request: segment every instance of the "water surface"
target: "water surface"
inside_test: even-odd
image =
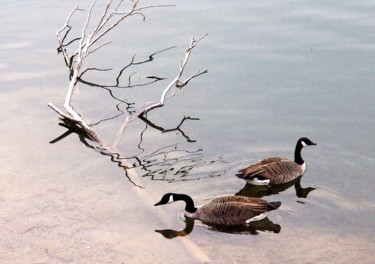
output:
[[[112,72],[92,72],[84,79],[92,85],[81,84],[73,103],[106,142],[112,143],[125,118],[116,108],[118,101],[99,85],[114,84],[119,71],[128,64],[133,56],[139,61],[147,60],[152,53],[168,49],[155,55],[153,61],[132,66],[125,71],[120,83],[126,85],[129,75],[135,73],[133,82],[142,82],[148,76],[159,76],[167,79],[145,86],[121,89],[113,87],[113,95],[129,103],[120,104],[120,110],[132,109],[159,98],[161,92],[177,73],[179,63],[192,36],[199,37],[208,31],[209,35],[193,51],[186,75],[205,69],[209,72],[194,80],[177,96],[167,101],[166,106],[149,113],[148,121],[136,119],[127,126],[118,147],[121,160],[74,133],[52,143],[68,129],[58,125],[57,115],[47,107],[47,102],[63,105],[68,82],[68,73],[61,56],[57,54],[55,31],[61,27],[70,11],[77,5],[76,1],[50,1],[40,4],[29,1],[4,1],[0,4],[2,28],[0,39],[1,124],[0,257],[2,263],[196,263],[208,261],[217,263],[288,263],[333,263],[373,262],[375,209],[374,204],[374,114],[375,25],[373,1],[344,1],[339,4],[316,1],[311,3],[267,1],[263,2],[241,1],[235,4],[219,1],[173,3],[175,7],[146,10],[146,23],[139,16],[131,19],[111,33],[112,45],[91,58],[87,67],[114,68]],[[191,223],[183,217],[183,205],[179,203],[154,208],[153,204],[166,192],[178,192],[190,194],[199,206],[217,196],[239,194],[250,195],[256,193],[265,199],[282,201],[282,207],[270,214],[266,223],[250,230],[218,230],[204,225],[198,221]],[[310,138],[319,145],[305,149],[303,154],[309,168],[297,187],[293,186],[271,192],[252,189],[234,176],[239,169],[264,157],[278,155],[292,158],[296,141],[302,135]],[[72,36],[79,33],[79,25],[84,22],[82,14],[75,16]],[[165,236],[154,230],[169,230]],[[80,3],[86,10],[88,3]]]

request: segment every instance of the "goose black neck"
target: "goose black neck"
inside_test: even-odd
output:
[[[173,200],[176,201],[181,200],[185,202],[186,203],[185,210],[190,213],[194,213],[198,210],[197,209],[194,205],[194,203],[191,197],[187,195],[183,194],[173,194]]]
[[[295,152],[294,157],[295,155],[295,162],[300,165],[301,165],[305,162],[304,161],[302,158],[301,153],[303,146],[301,142],[299,140],[296,145]]]

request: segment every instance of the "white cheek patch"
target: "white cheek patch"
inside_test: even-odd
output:
[[[303,147],[309,146],[303,141],[301,141]]]
[[[173,196],[172,194],[169,198],[168,204],[169,203],[175,202],[174,201]]]

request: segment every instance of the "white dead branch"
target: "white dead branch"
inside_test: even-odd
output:
[[[143,115],[150,111],[151,110],[163,106],[165,102],[167,94],[173,86],[180,88],[184,87],[190,80],[206,72],[206,71],[203,72],[199,71],[183,81],[182,82],[181,77],[185,69],[187,63],[189,59],[191,53],[193,49],[200,40],[207,36],[207,32],[197,40],[195,40],[193,36],[189,46],[186,50],[185,56],[183,60],[180,65],[179,72],[177,75],[170,83],[165,89],[162,94],[159,102],[149,105],[146,109],[142,111],[139,115]]]
[[[94,0],[91,5],[84,25],[80,36],[77,50],[70,55],[67,50],[64,44],[64,39],[68,33],[63,34],[63,32],[68,32],[70,29],[69,23],[73,15],[76,11],[83,11],[78,6],[71,12],[62,28],[56,32],[57,36],[64,59],[70,73],[70,81],[69,85],[63,106],[65,110],[65,112],[52,103],[49,103],[48,106],[60,115],[62,119],[66,119],[78,125],[81,129],[85,131],[90,138],[102,145],[103,143],[97,133],[84,121],[83,117],[76,112],[71,105],[72,99],[76,85],[83,71],[82,66],[87,57],[101,48],[112,43],[108,42],[98,44],[101,39],[110,31],[125,19],[131,16],[138,15],[145,18],[141,11],[151,8],[172,6],[170,5],[153,5],[138,7],[140,0],[133,1],[129,10],[125,12],[120,10],[124,1],[122,0],[108,0],[108,1],[101,16],[97,22],[91,22],[93,10],[98,0]],[[184,81],[180,79],[190,56],[192,50],[199,41],[207,35],[207,33],[197,40],[193,38],[189,46],[186,51],[185,58],[181,63],[179,72],[175,79],[169,84],[162,94],[160,102],[152,104],[148,106],[144,106],[145,110],[142,110],[140,115],[144,114],[155,108],[163,106],[168,92],[173,86],[181,88],[187,84],[192,79],[203,73],[199,71]],[[87,32],[89,28],[93,23],[94,26],[91,32]],[[129,118],[127,117],[125,125],[129,122]],[[124,125],[120,128],[124,131]]]

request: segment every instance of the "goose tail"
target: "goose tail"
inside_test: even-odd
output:
[[[278,202],[269,202],[268,205],[270,209],[270,210],[274,210],[280,207],[281,206],[281,202],[277,201]]]
[[[241,170],[236,174],[234,175],[237,177],[243,179],[244,177],[244,175],[243,170]]]

